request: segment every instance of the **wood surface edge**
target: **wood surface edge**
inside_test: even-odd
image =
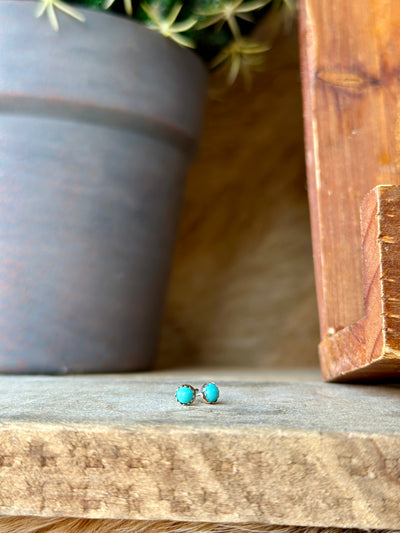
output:
[[[348,375],[357,368],[362,368],[367,364],[365,350],[365,317],[359,321],[323,339],[319,345],[319,356],[322,376],[325,381],[345,380]]]
[[[325,337],[328,327],[326,321],[323,270],[321,250],[321,240],[319,220],[319,203],[316,174],[319,170],[318,165],[319,158],[316,132],[314,132],[313,116],[315,104],[313,97],[315,93],[314,85],[315,73],[314,57],[312,39],[312,24],[308,11],[310,7],[306,0],[299,0],[298,5],[299,19],[298,23],[300,46],[300,69],[302,89],[303,115],[305,153],[307,172],[307,185],[309,204],[315,282],[317,297],[321,338]]]
[[[330,356],[332,352],[331,350],[325,355],[324,348],[320,346],[320,355],[322,372],[324,381],[335,383],[344,383],[359,382],[363,381],[367,382],[385,379],[392,379],[400,375],[400,359],[398,355],[391,352],[387,352],[375,360],[364,364],[356,368],[349,365],[340,370],[332,364]]]
[[[238,523],[248,521],[294,525],[376,528],[400,528],[399,502],[400,488],[393,476],[393,469],[398,468],[400,435],[379,435],[347,432],[307,431],[251,428],[247,430],[239,429],[155,428],[137,427],[116,430],[112,428],[52,427],[31,424],[28,428],[11,426],[0,428],[0,514],[14,516],[56,516],[90,518],[116,518],[150,520],[182,520]]]
[[[397,308],[400,301],[400,272],[396,265],[400,264],[400,210],[400,186],[387,184],[374,187],[363,199],[361,205],[361,228],[362,240],[364,300],[366,317],[323,339],[319,346],[320,363],[323,379],[327,381],[345,381],[390,378],[400,374],[400,329],[397,322],[400,318]]]

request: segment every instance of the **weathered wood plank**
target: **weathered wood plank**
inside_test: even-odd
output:
[[[400,40],[400,3],[395,0],[302,0],[300,4],[304,109],[310,205],[312,225],[315,267],[322,339],[358,321],[364,314],[359,208],[362,198],[377,184],[400,184],[400,82],[399,78],[400,58],[397,45]]]
[[[161,373],[138,375],[56,377],[0,376],[0,513],[10,515],[71,516],[98,518],[160,519],[231,522],[251,521],[319,526],[399,528],[400,470],[400,387],[396,385],[381,387],[329,384],[313,381],[306,382],[272,381],[266,371],[259,373],[257,382],[247,380],[244,369],[226,379],[220,372],[221,403],[212,406],[200,404],[182,408],[174,399],[175,387],[183,382],[201,385],[207,371],[175,374]]]
[[[322,374],[326,380],[346,380],[360,378],[369,378],[399,375],[400,371],[400,201],[400,186],[390,185],[381,185],[374,188],[363,200],[361,212],[361,221],[365,316],[360,320],[324,339],[319,346]]]

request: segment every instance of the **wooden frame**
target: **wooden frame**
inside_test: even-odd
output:
[[[385,375],[399,375],[400,360],[394,351],[370,349],[362,356],[358,346],[363,344],[360,319],[365,315],[364,308],[360,220],[360,207],[363,197],[378,184],[400,184],[400,84],[397,71],[400,36],[400,4],[394,0],[336,0],[303,0],[300,4],[304,110],[310,207],[313,237],[314,257],[322,343],[320,347],[321,365],[325,379],[340,379],[373,378]],[[377,332],[366,331],[367,345]],[[375,361],[382,356],[386,357],[384,365]],[[367,330],[373,323],[369,320]]]

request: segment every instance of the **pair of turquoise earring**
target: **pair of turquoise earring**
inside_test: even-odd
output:
[[[182,385],[177,388],[175,395],[177,401],[182,405],[191,405],[195,400],[197,394],[200,393],[203,402],[210,404],[216,403],[219,397],[219,390],[216,384],[212,382],[208,382],[210,383],[203,384],[199,390],[187,384]]]

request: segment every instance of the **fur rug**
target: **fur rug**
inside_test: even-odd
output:
[[[347,533],[355,533],[361,531],[356,529],[318,528],[279,526],[272,526],[257,524],[222,524],[156,521],[147,521],[143,522],[126,520],[100,520],[52,518],[21,517],[15,518],[0,518],[0,533]],[[383,533],[390,533],[386,530],[379,530]]]
[[[301,92],[296,24],[292,24],[292,31],[276,39],[266,58],[264,70],[254,74],[251,91],[239,82],[224,92],[225,79],[211,77],[211,88],[214,98],[209,99],[205,118],[204,133],[198,156],[189,175],[167,302],[157,366],[161,368],[203,365],[212,366],[251,366],[256,367],[317,365],[318,323],[314,281],[304,158]],[[268,19],[258,30],[262,40],[269,32],[271,23]]]

